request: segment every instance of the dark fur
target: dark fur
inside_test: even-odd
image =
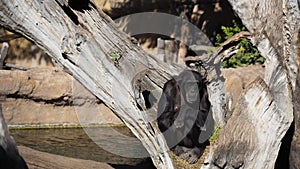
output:
[[[164,85],[163,92],[158,105],[158,124],[161,132],[165,132],[167,129],[171,133],[167,136],[165,135],[167,142],[174,152],[179,156],[191,163],[196,163],[203,151],[203,143],[199,143],[199,138],[201,131],[200,127],[204,127],[207,116],[209,112],[210,107],[210,103],[208,97],[207,88],[203,78],[198,72],[185,70],[179,76],[171,79]],[[190,104],[187,100],[187,96],[186,92],[188,92],[189,88],[184,88],[187,83],[191,82],[198,85],[198,96],[197,100]],[[179,138],[183,138],[177,145],[173,145],[172,140],[178,136],[182,136]],[[194,119],[194,123],[192,125],[190,119]],[[181,135],[187,132],[186,136]]]

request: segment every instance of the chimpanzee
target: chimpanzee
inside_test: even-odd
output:
[[[163,133],[168,145],[175,153],[177,155],[191,163],[197,162],[204,150],[207,142],[201,143],[199,141],[201,130],[205,130],[205,124],[210,108],[210,101],[209,103],[207,88],[203,78],[197,71],[185,70],[178,75],[179,76],[173,78],[166,83],[163,88],[163,93],[158,104],[158,124],[160,129]]]

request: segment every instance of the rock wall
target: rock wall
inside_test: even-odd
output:
[[[57,68],[35,68],[27,71],[9,70],[0,70],[0,77],[2,81],[0,84],[0,96],[7,96],[3,104],[3,113],[9,125],[39,125],[43,124],[52,125],[76,125],[89,123],[98,124],[120,124],[122,123],[105,105],[82,86],[69,75]]]
[[[216,32],[220,32],[221,28],[221,25],[227,26],[232,25],[232,20],[240,21],[233,11],[231,5],[226,1],[216,1],[198,0],[195,7],[193,9],[193,2],[189,0],[174,0],[176,1],[168,0],[154,0],[150,1],[140,0],[95,0],[96,5],[108,14],[111,18],[115,19],[123,16],[135,13],[144,12],[162,12],[171,14],[183,17],[182,14],[187,13],[184,15],[191,15],[191,19],[190,21],[204,31],[209,38],[214,41],[215,35],[216,37]]]
[[[5,96],[6,98],[3,104],[3,113],[9,125],[28,125],[32,126],[37,125],[56,125],[60,126],[67,125],[94,124],[122,124],[122,122],[100,101],[69,75],[57,68],[34,68],[27,71],[11,70],[0,70],[0,78],[2,82],[0,84],[0,96]],[[263,77],[263,70],[262,66],[256,65],[234,69],[226,69],[222,71],[226,79],[226,91],[231,93],[233,97],[233,108],[243,89],[258,76]]]
[[[252,82],[258,77],[264,78],[264,69],[262,65],[249,65],[251,66],[237,68],[233,68],[223,69],[223,71],[222,72],[226,80],[225,82],[226,86],[225,90],[227,91],[225,92],[230,92],[232,97],[232,109],[234,109],[237,102],[243,90]]]

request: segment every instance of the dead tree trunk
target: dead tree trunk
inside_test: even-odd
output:
[[[95,95],[104,102],[113,112],[117,114],[143,144],[149,153],[156,167],[161,168],[174,168],[172,162],[168,153],[168,149],[162,135],[159,131],[156,122],[152,123],[145,109],[145,101],[142,94],[144,89],[151,92],[158,98],[161,89],[166,81],[173,75],[177,75],[182,69],[165,63],[160,60],[152,57],[131,43],[129,38],[126,34],[119,31],[112,20],[108,17],[91,2],[87,0],[78,1],[74,0],[33,1],[19,0],[14,1],[2,0],[0,3],[0,24],[14,31],[22,34],[34,42],[47,51],[50,56],[62,67],[73,76]],[[210,57],[207,62],[207,70],[210,75],[209,81],[212,81],[208,87],[210,94],[210,99],[213,106],[213,112],[218,123],[223,124],[223,116],[224,80],[221,75],[220,70],[220,59],[215,60],[216,57]],[[151,111],[155,113],[155,108]]]
[[[110,109],[117,114],[143,144],[149,153],[153,161],[157,168],[174,168],[173,164],[169,155],[167,146],[155,123],[151,123],[146,113],[143,109],[145,104],[142,95],[143,84],[147,84],[150,90],[160,90],[165,82],[170,78],[170,75],[178,74],[180,69],[161,62],[147,54],[137,47],[132,44],[126,34],[119,31],[112,20],[101,11],[89,0],[75,1],[60,0],[46,1],[35,0],[31,1],[19,0],[14,1],[2,0],[0,3],[0,24],[14,31],[22,34],[36,43],[47,51],[55,61],[100,99],[103,100]]]
[[[107,106],[117,114],[143,144],[149,153],[155,165],[159,168],[172,168],[174,167],[168,153],[168,149],[164,140],[155,123],[152,123],[144,110],[145,106],[145,102],[142,94],[145,89],[151,92],[157,97],[160,92],[163,85],[171,76],[179,73],[181,69],[165,63],[145,53],[140,49],[132,44],[126,34],[119,31],[112,20],[106,16],[103,12],[98,10],[93,3],[88,0],[80,1],[80,7],[77,1],[58,0],[54,1],[42,1],[36,0],[32,1],[18,0],[12,2],[7,0],[0,1],[0,24],[14,31],[22,34],[36,43],[48,52],[57,63],[73,76],[95,95],[107,104]],[[224,79],[221,74],[220,67],[220,59],[214,55],[206,61],[206,68],[209,75],[209,81],[211,82],[208,87],[211,102],[215,120],[222,125],[224,124],[223,114],[224,102]]]
[[[299,149],[299,101],[300,97],[299,92],[299,55],[297,55],[297,43],[299,43],[299,28],[300,16],[299,1],[295,0],[268,0],[264,1],[246,0],[229,0],[235,11],[240,17],[252,36],[250,38],[254,45],[256,45],[261,53],[266,58],[265,67],[265,78],[254,81],[246,90],[240,99],[232,116],[226,124],[220,137],[220,142],[208,157],[207,164],[202,168],[290,168],[299,168],[299,151],[294,151]],[[292,157],[289,163],[289,155]],[[292,132],[295,127],[295,133]],[[294,133],[293,143],[292,139]]]

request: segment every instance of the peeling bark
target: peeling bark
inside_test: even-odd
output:
[[[250,38],[252,42],[266,59],[265,64],[265,78],[257,81],[249,88],[245,92],[237,104],[237,108],[226,125],[221,135],[220,142],[208,157],[206,165],[203,168],[269,168],[288,168],[295,165],[295,161],[286,162],[290,152],[291,137],[290,135],[294,134],[294,140],[298,133],[293,133],[293,120],[297,123],[294,114],[299,115],[297,105],[300,96],[297,91],[299,78],[299,58],[297,58],[297,40],[300,18],[299,1],[293,0],[269,0],[263,1],[247,0],[229,0],[234,10],[239,16],[250,33]],[[291,146],[291,155],[297,156]],[[294,149],[298,149],[295,141],[294,141]],[[265,93],[263,97],[260,94]]]
[[[16,1],[0,1],[0,24],[14,31],[21,33],[47,51],[58,64],[71,74],[97,97],[105,102],[107,106],[117,114],[143,144],[148,151],[155,165],[159,168],[174,168],[173,164],[169,155],[167,146],[157,127],[151,123],[145,111],[140,110],[137,101],[140,95],[139,87],[137,82],[144,78],[150,81],[156,89],[160,89],[165,82],[173,75],[179,73],[180,69],[160,62],[156,59],[150,56],[137,47],[132,45],[127,35],[119,31],[112,20],[108,17],[91,2],[87,0],[80,2],[81,6],[77,6],[77,1],[68,1],[64,0],[50,1],[29,1],[20,0]]]
[[[228,121],[219,139],[220,141],[213,153],[213,157],[209,160],[214,161],[204,168],[212,168],[216,167],[225,168],[227,167],[232,168],[274,168],[277,156],[281,143],[281,138],[283,138],[286,132],[286,127],[290,127],[290,118],[285,115],[277,106],[272,97],[267,85],[263,80],[259,78],[252,83],[240,99],[236,108],[232,116]]]
[[[166,144],[155,123],[152,123],[145,109],[145,101],[141,93],[147,89],[158,97],[164,83],[173,75],[179,74],[180,68],[163,63],[159,60],[145,53],[140,49],[132,44],[126,34],[119,31],[112,20],[88,0],[81,1],[81,7],[77,5],[76,1],[59,0],[53,1],[38,1],[16,0],[12,2],[7,0],[1,0],[0,5],[0,24],[26,36],[48,52],[57,63],[73,76],[117,114],[143,144],[149,153],[157,168],[175,168],[170,158]],[[298,34],[299,28],[299,1],[293,0],[269,0],[263,1],[247,0],[228,0],[250,32],[253,44],[257,46],[262,55],[266,58],[266,69],[265,78],[258,80],[247,90],[237,106],[238,107],[225,127],[224,132],[221,136],[222,140],[210,157],[207,164],[211,167],[258,168],[274,168],[282,142],[294,119],[297,132],[299,123],[292,117],[299,117],[298,107],[294,107],[300,96],[295,95],[299,78],[299,63],[296,53],[297,38],[292,34]],[[215,120],[221,125],[225,125],[224,118],[224,109],[226,102],[224,91],[224,78],[220,71],[223,47],[213,55],[204,59],[203,63],[208,75],[208,88]],[[291,147],[297,149],[296,141]],[[239,119],[245,123],[238,123]]]

